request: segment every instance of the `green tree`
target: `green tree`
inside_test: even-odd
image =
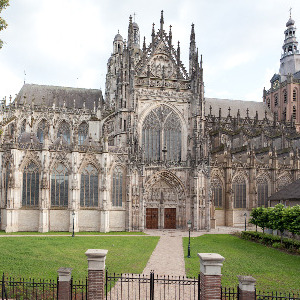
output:
[[[257,230],[257,226],[259,226],[259,222],[258,220],[259,216],[259,212],[258,208],[253,208],[250,214],[251,218],[249,222],[250,223],[254,224],[256,227],[256,232]]]
[[[0,0],[0,13],[1,13],[3,9],[7,8],[9,5],[9,0]],[[1,31],[7,27],[7,24],[5,20],[1,17],[0,18],[0,31]],[[0,38],[0,49],[1,49],[3,45],[3,42]]]
[[[270,210],[269,224],[268,228],[269,227],[274,230],[278,230],[280,232],[281,238],[281,242],[282,244],[283,234],[283,233],[286,228],[286,219],[285,214],[286,216],[286,210],[283,204],[280,203]]]
[[[284,218],[285,224],[285,228],[294,235],[297,234],[299,235],[300,233],[300,205],[296,205],[296,206],[286,208],[285,219]]]

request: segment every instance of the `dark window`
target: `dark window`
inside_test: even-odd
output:
[[[61,164],[58,164],[53,170],[51,176],[51,206],[66,207],[68,207],[68,171],[66,167]]]
[[[219,178],[213,178],[211,181],[212,198],[215,207],[222,207],[222,184]]]
[[[259,208],[261,206],[267,207],[268,205],[268,182],[266,178],[264,177],[259,177],[257,180],[257,188],[258,204]]]
[[[83,207],[98,207],[98,172],[96,168],[90,164],[84,168],[84,169],[81,174],[81,178],[80,199],[80,206]]]
[[[275,94],[274,99],[274,103],[275,107],[278,106],[278,94]]]
[[[292,114],[293,119],[296,119],[296,106],[293,106],[293,116]]]
[[[283,93],[284,103],[287,103],[287,92],[285,89]]]
[[[5,177],[4,183],[5,199],[5,207],[7,207],[8,195],[8,187],[9,179],[11,175],[11,166],[10,162],[6,164]]]
[[[293,91],[293,101],[296,101],[297,99],[297,92],[295,88]]]
[[[236,176],[233,182],[232,187],[234,195],[234,207],[237,208],[246,208],[246,182],[244,178],[245,177],[239,176],[237,178]]]
[[[37,167],[34,163],[31,163],[24,169],[23,174],[23,179],[22,200],[22,205],[25,206],[38,206],[39,200],[39,171]]]

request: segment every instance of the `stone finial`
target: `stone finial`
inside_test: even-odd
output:
[[[104,270],[105,268],[105,261],[108,250],[98,249],[88,249],[85,253],[87,257],[88,261],[88,270]]]
[[[59,268],[57,272],[58,272],[59,279],[60,283],[62,281],[70,281],[71,279],[71,274],[72,268],[66,268],[63,267]]]

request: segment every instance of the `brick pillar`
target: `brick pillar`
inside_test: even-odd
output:
[[[58,281],[58,299],[61,300],[69,300],[71,297],[71,273],[72,269],[70,268],[61,268],[57,270],[59,278]]]
[[[88,260],[88,300],[103,300],[105,296],[104,290],[105,284],[105,261],[108,250],[96,249],[90,249],[85,252]]]
[[[201,295],[200,300],[213,300],[217,299],[217,300],[221,299],[221,270],[222,264],[225,258],[218,254],[212,253],[198,253],[198,257],[200,258],[200,283]]]
[[[256,280],[251,276],[237,276],[239,281],[239,300],[254,300],[256,299],[255,292],[255,286]]]

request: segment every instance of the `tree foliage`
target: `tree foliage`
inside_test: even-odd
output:
[[[0,13],[1,13],[3,9],[7,8],[9,5],[9,0],[0,0]],[[0,16],[0,31],[1,31],[7,27],[7,24],[5,20]],[[3,45],[3,42],[0,38],[0,49],[1,49]]]
[[[282,204],[278,204],[272,208],[266,208],[262,207],[254,208],[251,213],[250,223],[260,227],[264,230],[265,228],[269,228],[274,230],[278,230],[282,235],[285,229],[293,234],[300,234],[300,206],[298,205],[291,207],[286,207]]]

